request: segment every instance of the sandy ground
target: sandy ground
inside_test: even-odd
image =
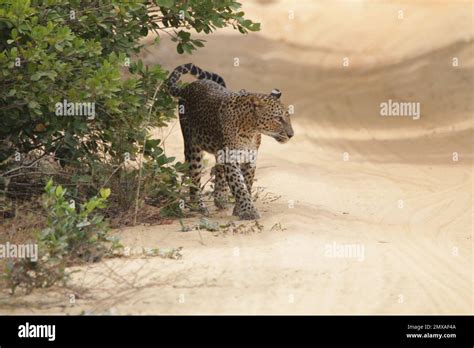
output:
[[[147,64],[160,62],[169,70],[182,63],[193,62],[206,70],[215,71],[224,77],[230,89],[266,92],[278,87],[283,93],[283,101],[294,106],[293,123],[296,135],[288,144],[281,145],[269,138],[264,139],[259,156],[256,186],[263,187],[257,206],[262,213],[263,231],[244,234],[226,234],[204,231],[180,232],[179,222],[158,226],[138,226],[117,231],[124,244],[134,249],[183,247],[181,260],[137,256],[110,260],[85,268],[78,268],[72,279],[73,290],[40,291],[25,297],[15,297],[2,304],[1,313],[29,313],[190,314],[236,313],[353,314],[419,313],[428,314],[473,313],[472,175],[473,153],[473,9],[470,1],[245,1],[244,7],[249,17],[262,22],[262,32],[244,36],[225,30],[208,37],[207,46],[191,56],[176,57],[174,46],[164,38],[160,47],[148,47],[142,56]],[[388,100],[420,102],[421,118],[379,116],[380,104]],[[178,123],[156,132],[157,137],[166,136],[166,153],[182,159],[182,140]],[[229,211],[212,211],[211,219],[224,223],[235,220]],[[330,253],[353,244],[360,254],[339,257]],[[190,226],[200,220],[197,216],[183,222]],[[75,304],[70,301],[71,293],[75,294]],[[458,66],[453,66],[453,58],[457,58]],[[342,65],[346,57],[350,65]]]

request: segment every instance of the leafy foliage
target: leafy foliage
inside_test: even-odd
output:
[[[95,261],[101,258],[104,252],[102,242],[114,242],[115,240],[108,238],[106,224],[103,216],[95,213],[95,209],[102,209],[106,207],[105,203],[110,194],[110,189],[101,188],[99,196],[93,197],[86,202],[80,205],[79,209],[75,208],[74,200],[67,200],[66,195],[67,191],[59,185],[55,187],[50,179],[45,188],[46,192],[43,202],[48,215],[48,226],[39,233],[38,240],[42,248],[48,257],[61,258],[67,255],[71,259],[82,259],[88,261]]]
[[[61,280],[65,280],[68,275],[65,270],[66,266],[76,261],[95,262],[122,246],[116,239],[109,236],[107,226],[102,215],[96,213],[96,209],[104,209],[106,201],[110,194],[110,189],[104,188],[100,190],[100,195],[90,199],[79,207],[76,207],[73,201],[67,199],[67,190],[59,185],[55,187],[50,179],[45,188],[45,193],[43,199],[43,207],[48,215],[47,226],[35,234],[35,242],[38,246],[40,256],[38,260],[24,259],[8,260],[6,274],[7,280],[13,293],[18,286],[25,286],[27,293],[38,287],[48,287]]]
[[[110,4],[100,9],[81,5],[82,1],[43,1],[33,6],[27,1],[15,1],[10,4],[3,4],[0,8],[0,60],[2,85],[7,86],[0,93],[0,108],[2,123],[0,130],[3,148],[1,162],[15,152],[26,153],[41,146],[47,152],[54,152],[65,161],[73,161],[83,159],[97,159],[99,153],[122,159],[125,152],[136,154],[138,140],[143,138],[146,130],[143,125],[147,113],[144,109],[154,89],[168,74],[159,66],[145,67],[141,61],[130,62],[129,70],[133,75],[127,79],[121,79],[121,71],[126,66],[129,55],[140,50],[137,42],[148,19],[146,5],[138,3]],[[157,95],[156,107],[147,123],[149,127],[161,126],[173,116],[174,105],[170,97],[163,92]],[[71,102],[90,102],[95,104],[95,115],[93,119],[82,116],[60,116],[56,114],[56,103]]]

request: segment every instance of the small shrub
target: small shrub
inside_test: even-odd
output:
[[[102,188],[98,197],[93,197],[83,204],[80,205],[79,210],[75,205],[74,200],[68,201],[66,197],[67,190],[63,189],[62,186],[53,186],[51,179],[45,187],[46,193],[43,200],[48,216],[47,227],[39,232],[37,239],[48,257],[62,257],[66,255],[72,261],[79,259],[89,262],[99,260],[104,254],[106,250],[103,242],[112,242],[115,248],[116,241],[111,239],[107,234],[107,226],[103,216],[95,213],[95,209],[104,209],[106,206],[105,202],[110,195],[110,189]]]
[[[47,214],[47,227],[35,233],[35,241],[38,245],[39,253],[39,260],[22,259],[8,260],[6,268],[6,279],[13,294],[18,286],[23,286],[28,294],[35,288],[48,287],[60,281],[65,281],[68,275],[65,270],[67,266],[80,262],[96,262],[106,255],[110,254],[116,249],[121,247],[118,241],[108,235],[108,228],[103,216],[96,213],[96,209],[102,209],[106,207],[105,203],[110,194],[110,189],[105,188],[101,189],[99,195],[76,207],[73,200],[67,200],[67,190],[60,185],[54,186],[52,180],[49,180],[45,188],[45,193],[43,197],[43,206]]]

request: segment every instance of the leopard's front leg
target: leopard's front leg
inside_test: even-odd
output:
[[[237,215],[240,219],[245,220],[250,220],[259,219],[260,215],[254,206],[251,199],[251,194],[248,189],[243,175],[239,163],[227,163],[224,165],[226,178],[233,195],[234,195],[236,203],[234,208],[233,215]]]

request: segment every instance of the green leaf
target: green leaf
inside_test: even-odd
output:
[[[56,197],[62,197],[64,192],[64,191],[61,185],[58,185],[55,190],[55,193]]]
[[[32,109],[39,108],[40,106],[40,104],[38,102],[34,101],[29,101],[28,103],[28,107]]]
[[[109,188],[101,188],[100,191],[100,196],[105,199],[107,199],[110,195],[111,193],[111,189]]]

